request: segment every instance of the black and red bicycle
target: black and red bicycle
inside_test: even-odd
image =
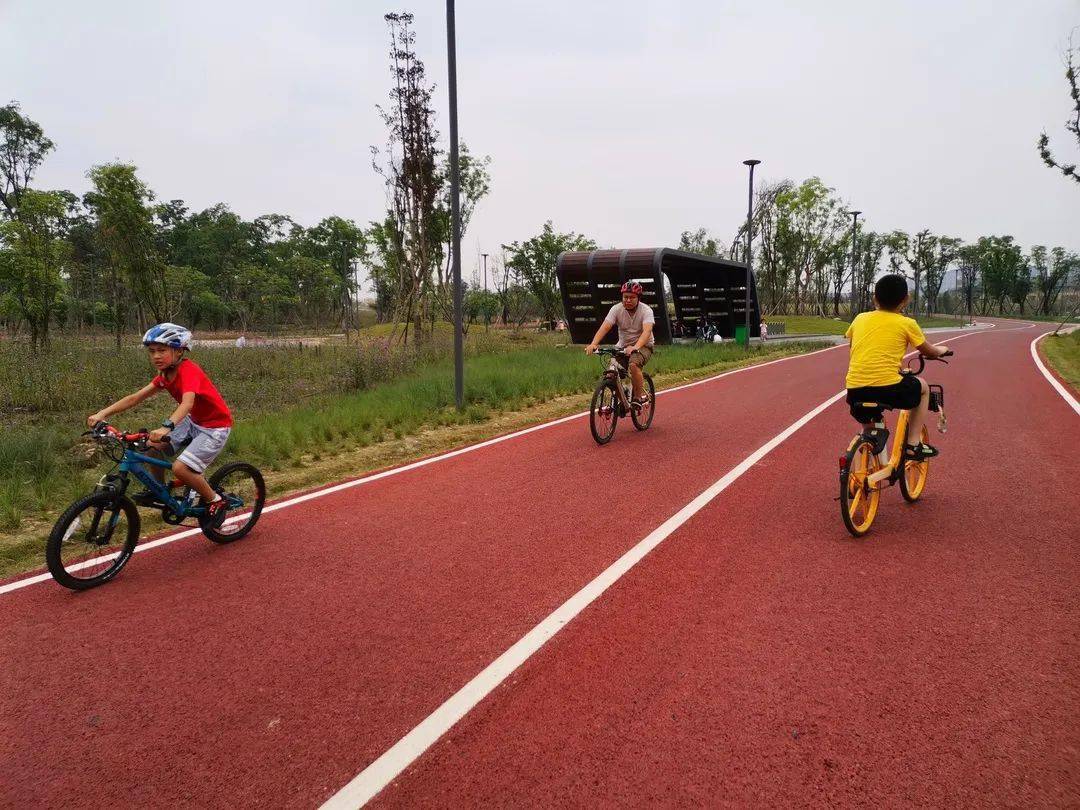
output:
[[[650,375],[643,372],[646,401],[633,403],[627,368],[628,357],[621,348],[598,348],[594,353],[600,356],[605,367],[593,395],[590,408],[590,430],[595,441],[603,446],[613,438],[619,417],[630,416],[635,428],[640,431],[646,431],[652,423],[655,410],[655,385]]]

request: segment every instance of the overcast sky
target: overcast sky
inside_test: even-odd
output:
[[[745,213],[747,156],[760,158],[763,179],[820,177],[862,211],[871,229],[931,230],[970,239],[985,234],[1012,234],[1022,243],[1080,247],[1080,186],[1043,166],[1033,146],[1042,128],[1069,160],[1080,160],[1062,127],[1070,109],[1061,56],[1070,30],[1080,24],[1079,0],[947,0],[868,3],[863,0],[574,0],[458,0],[460,134],[475,152],[492,156],[492,193],[479,207],[462,249],[467,276],[480,249],[495,254],[500,244],[533,236],[546,219],[616,247],[675,245],[682,229],[706,226],[727,242]],[[245,217],[285,212],[307,226],[332,213],[364,222],[381,217],[386,195],[370,164],[369,147],[386,139],[374,106],[388,98],[386,10],[413,11],[420,54],[435,82],[439,129],[447,136],[445,3],[422,0],[395,6],[369,0],[122,2],[115,0],[0,0],[0,97],[16,99],[58,145],[38,176],[38,186],[86,191],[88,167],[116,159],[133,162],[160,199],[182,198],[195,210],[223,200]]]

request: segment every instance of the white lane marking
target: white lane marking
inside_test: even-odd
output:
[[[759,448],[625,553],[616,561],[539,623],[340,790],[323,804],[323,810],[341,810],[361,807],[377,795],[421,755],[548,641],[669,536],[726,489],[765,456],[818,415],[847,394],[845,389],[819,405]],[[988,332],[972,332],[940,341],[945,344]]]
[[[501,436],[367,476],[327,487],[266,506],[262,513],[272,512],[331,494],[423,467],[571,421],[588,415],[588,410],[536,425]],[[762,368],[786,361],[808,357],[839,348],[839,346],[828,347],[810,352],[786,356],[775,360],[729,370],[707,378],[660,391],[657,396],[673,393],[716,381],[729,376]],[[136,547],[135,554],[199,534],[200,529],[191,529],[162,537]],[[0,595],[24,588],[50,579],[50,574],[44,573],[17,580],[0,586]],[[73,565],[71,570],[80,570],[91,563]],[[117,554],[99,559],[99,562],[114,558]],[[245,517],[250,513],[242,513],[237,519]]]
[[[1046,332],[1032,340],[1030,347],[1030,354],[1037,368],[1053,387],[1071,407],[1080,416],[1080,403],[1053,375],[1045,366],[1038,354],[1037,345],[1040,341],[1053,332]]]
[[[846,392],[841,391],[816,407],[760,447],[634,546],[533,628],[394,745],[373,762],[323,805],[323,810],[340,810],[362,806],[375,796],[548,641],[655,548],[765,456],[816,416],[843,397]]]

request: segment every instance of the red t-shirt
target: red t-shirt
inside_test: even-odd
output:
[[[196,396],[194,405],[189,415],[194,424],[207,428],[223,428],[232,426],[232,419],[230,411],[217,389],[203,370],[192,360],[185,358],[177,366],[172,380],[166,380],[163,375],[158,375],[151,383],[157,387],[164,388],[179,403],[185,393],[194,392]]]

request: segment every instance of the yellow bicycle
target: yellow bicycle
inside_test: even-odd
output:
[[[860,537],[868,532],[877,514],[881,492],[886,487],[899,483],[902,497],[910,503],[916,502],[924,492],[929,475],[930,459],[917,460],[904,457],[904,445],[907,439],[909,412],[903,409],[897,420],[891,453],[886,455],[889,433],[883,416],[851,441],[844,455],[840,457],[840,491],[841,515],[848,530],[854,537]],[[929,411],[938,413],[938,431],[944,434],[947,425],[944,407],[944,393],[942,385],[930,384]],[[907,368],[901,373],[917,376],[925,369],[925,357],[918,355],[918,369]],[[870,409],[892,410],[890,406],[872,402],[860,402],[854,404]],[[929,434],[924,424],[920,440],[927,443]]]

